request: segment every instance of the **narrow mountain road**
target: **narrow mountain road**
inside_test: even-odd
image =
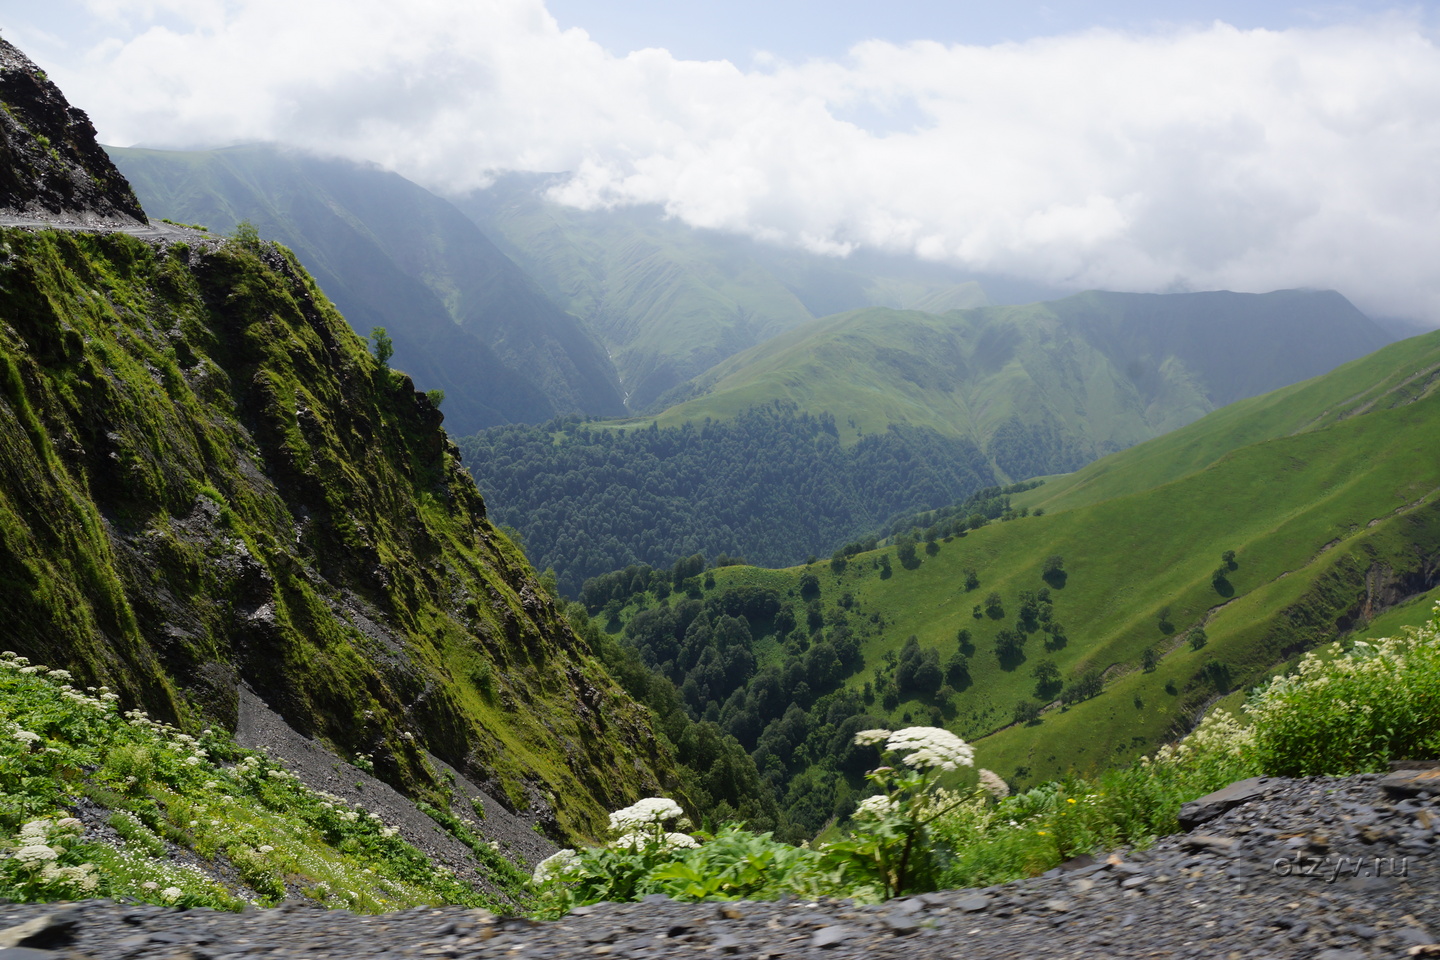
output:
[[[596,904],[546,924],[457,908],[420,908],[376,917],[296,903],[235,914],[98,901],[75,904],[0,904],[0,947],[23,946],[25,960],[222,960],[462,958],[466,960],[611,957],[869,960],[1162,958],[1204,960],[1351,960],[1440,955],[1440,769],[1389,775],[1248,781],[1193,809],[1194,832],[1162,838],[1149,850],[1081,858],[1038,878],[979,889],[922,894],[870,907],[843,901],[681,903],[656,894],[637,904]]]
[[[224,237],[208,232],[157,221],[141,224],[112,221],[83,221],[76,219],[51,219],[31,217],[7,212],[0,212],[0,228],[21,228],[38,230],[51,229],[76,232],[121,233],[147,240],[193,241],[199,239],[220,240]]]

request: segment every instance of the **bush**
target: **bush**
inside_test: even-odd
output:
[[[1349,654],[1327,661],[1309,653],[1290,676],[1278,677],[1252,695],[1245,708],[1254,725],[1256,753],[1267,773],[1286,776],[1339,775],[1384,770],[1391,759],[1430,759],[1440,754],[1440,608],[1427,626],[1396,638],[1353,644]]]

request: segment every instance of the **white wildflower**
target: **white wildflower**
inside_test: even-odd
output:
[[[258,851],[262,854],[268,854],[274,851],[275,848],[271,845],[266,844],[258,847]]]
[[[979,772],[979,785],[981,789],[996,799],[1000,799],[1009,795],[1009,787],[1005,780],[991,770],[981,768]]]
[[[537,864],[531,880],[537,885],[544,883],[553,878],[561,876],[578,863],[578,853],[572,849],[561,849],[556,853]]]
[[[865,746],[868,745],[875,745],[883,743],[890,737],[892,731],[881,729],[862,730],[856,734],[853,741],[855,745]]]
[[[20,862],[22,866],[31,869],[39,868],[48,862],[56,860],[59,855],[59,851],[48,844],[31,844],[23,845],[12,854],[13,858]]]
[[[683,815],[683,810],[675,801],[660,797],[644,798],[621,810],[611,813],[609,819],[610,828],[624,834],[630,833],[641,826],[651,824],[662,824]]]
[[[180,888],[171,886],[166,888],[160,892],[160,897],[167,902],[172,902],[181,897],[183,892]]]
[[[24,823],[20,829],[18,834],[24,843],[43,843],[47,838],[51,821],[44,819]]]
[[[68,671],[61,669],[51,670],[50,675],[51,679],[56,679],[64,681],[69,681],[73,679],[72,674]]]
[[[932,727],[908,727],[891,734],[886,744],[886,749],[904,754],[904,763],[916,769],[937,768],[950,771],[962,766],[973,766],[974,751],[965,741],[944,729]]]
[[[881,819],[895,812],[898,807],[897,801],[883,794],[867,797],[860,802],[855,812],[855,818],[860,819],[866,819],[870,818]]]
[[[665,834],[663,841],[664,845],[669,849],[684,849],[697,848],[700,844],[693,836],[683,833],[670,832]]]

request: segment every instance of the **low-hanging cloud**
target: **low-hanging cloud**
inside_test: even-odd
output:
[[[867,42],[835,61],[684,62],[657,48],[612,56],[580,30],[561,30],[539,0],[90,0],[91,12],[114,23],[116,37],[51,70],[111,142],[192,145],[267,140],[380,163],[436,190],[461,191],[483,185],[501,169],[574,171],[555,197],[581,206],[657,203],[687,222],[836,254],[862,247],[898,251],[1067,286],[1137,290],[1335,287],[1374,313],[1440,320],[1440,53],[1417,22],[1399,16],[1322,29],[1238,30],[1222,23],[1147,34],[1097,31],[988,47]],[[872,132],[844,117],[904,117]]]

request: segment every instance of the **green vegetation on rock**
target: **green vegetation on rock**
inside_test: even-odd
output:
[[[615,373],[602,345],[585,324],[561,310],[469,220],[446,201],[395,174],[347,161],[313,157],[266,146],[246,146],[200,152],[110,148],[110,154],[152,213],[226,233],[241,221],[252,220],[264,235],[288,245],[359,333],[384,325],[395,339],[397,367],[409,372],[420,387],[446,391],[446,418],[452,432],[465,433],[498,423],[542,421],[566,413],[618,417],[626,412]]]
[[[483,502],[440,427],[440,414],[408,377],[382,370],[290,253],[270,244],[218,240],[159,248],[119,234],[0,233],[0,292],[8,306],[0,334],[0,587],[6,598],[6,646],[38,662],[69,669],[83,685],[108,685],[123,701],[192,732],[206,723],[234,729],[239,683],[248,684],[295,728],[347,757],[372,756],[375,774],[413,797],[435,801],[445,792],[427,754],[450,763],[511,807],[537,815],[556,836],[595,835],[607,807],[679,782],[667,745],[656,740],[649,716],[616,686],[591,648],[572,632],[518,550],[486,520]]]

